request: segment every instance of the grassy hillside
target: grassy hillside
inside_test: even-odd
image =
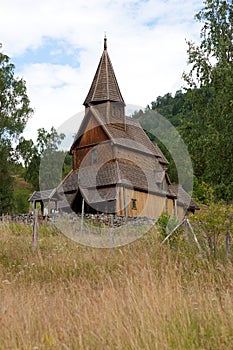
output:
[[[9,224],[0,225],[0,349],[47,349],[160,349],[203,349],[220,350],[229,349],[233,341],[233,268],[231,258],[227,263],[223,257],[215,258],[211,255],[201,255],[193,243],[188,244],[182,232],[169,244],[161,246],[161,242],[155,229],[136,242],[114,250],[94,249],[79,245],[66,238],[50,226],[42,225],[39,231],[39,251],[31,252],[31,227]],[[196,231],[203,247],[204,242]],[[197,228],[197,218],[192,224]]]

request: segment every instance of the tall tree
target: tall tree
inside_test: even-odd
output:
[[[13,179],[10,173],[10,161],[12,150],[12,144],[18,139],[24,128],[29,118],[33,111],[30,106],[30,102],[27,93],[25,81],[21,78],[16,77],[14,72],[15,66],[10,62],[10,58],[2,52],[2,46],[0,43],[0,160],[1,158],[0,167],[0,213],[10,212],[12,209],[13,195]]]
[[[230,201],[233,197],[233,178],[232,165],[233,143],[233,34],[233,7],[232,0],[204,0],[204,8],[195,16],[196,20],[202,23],[202,28],[200,34],[200,44],[196,45],[192,42],[188,41],[188,61],[191,66],[189,73],[184,73],[184,79],[188,85],[188,102],[192,107],[192,112],[193,116],[192,121],[183,125],[183,135],[186,139],[195,165],[195,169],[199,179],[206,181],[213,186],[217,198],[223,198]]]
[[[25,167],[26,168],[24,177],[26,181],[33,185],[34,190],[54,188],[58,185],[61,179],[62,175],[64,159],[66,155],[66,152],[58,150],[59,146],[64,138],[65,136],[63,133],[59,134],[53,126],[50,131],[47,131],[43,128],[38,129],[37,139],[35,143],[31,140],[27,140],[23,137],[20,138],[19,143],[16,149],[19,155],[23,158]]]

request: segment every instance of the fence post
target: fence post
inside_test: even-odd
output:
[[[187,215],[185,215],[184,220],[185,218],[184,224],[185,222],[185,233],[187,241],[189,242],[189,231],[188,233],[189,227],[187,221]]]
[[[113,214],[110,214],[110,245],[111,249],[114,249],[114,244],[115,246],[114,239],[114,221]]]
[[[38,209],[34,209],[33,225],[32,240],[32,249],[34,249],[38,248]]]
[[[126,192],[124,184],[123,186],[123,195],[124,203],[124,207],[126,222],[127,224],[128,218],[128,206]]]
[[[82,237],[83,234],[83,228],[84,214],[84,198],[82,198],[82,205],[81,220],[81,232],[80,233]]]
[[[227,218],[226,227],[226,231],[227,229],[226,234],[226,259],[228,259],[230,246],[230,224],[232,216],[232,215],[229,214]]]

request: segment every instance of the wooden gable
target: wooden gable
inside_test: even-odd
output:
[[[80,138],[77,148],[81,148],[90,145],[98,144],[104,141],[110,140],[108,136],[103,129],[104,128],[100,125],[98,123],[95,118],[91,115],[88,122],[86,127]]]
[[[87,113],[86,113],[78,131],[75,138],[73,143],[70,149],[70,153],[73,153],[74,150],[83,147],[105,141],[110,139],[109,138],[108,133],[106,132],[104,128],[98,120],[93,114],[91,110],[87,110]]]
[[[83,161],[83,166],[87,166],[92,164],[90,151],[98,146],[99,149],[102,144],[102,143],[108,141],[109,137],[105,131],[104,128],[98,121],[93,114],[89,111],[84,118],[83,123],[82,123],[78,132],[76,140],[75,140],[71,150],[73,157],[73,170],[78,169]],[[107,150],[102,150],[103,154]],[[102,153],[99,150],[98,153]],[[110,145],[107,146],[110,147]],[[105,147],[106,148],[107,144]]]

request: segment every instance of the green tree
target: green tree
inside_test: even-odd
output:
[[[12,212],[13,208],[13,179],[10,170],[10,164],[13,148],[13,143],[16,142],[20,135],[23,131],[27,122],[33,111],[30,106],[30,102],[27,95],[26,84],[24,80],[16,77],[14,72],[15,66],[10,62],[10,58],[2,52],[2,46],[0,43],[0,160],[1,158],[0,167],[0,213]]]
[[[61,179],[62,175],[63,168],[65,168],[66,173],[68,170],[66,164],[63,167],[64,159],[66,155],[66,152],[58,150],[59,146],[64,138],[66,136],[62,133],[58,134],[56,130],[53,126],[50,131],[47,131],[43,128],[38,129],[37,139],[35,143],[31,140],[27,140],[23,137],[20,138],[16,151],[17,151],[19,156],[23,157],[25,168],[25,172],[24,177],[26,181],[33,185],[34,190],[45,189],[53,188],[57,186]]]
[[[192,42],[188,42],[188,61],[191,66],[190,72],[184,74],[184,79],[188,86],[188,97],[187,101],[191,105],[193,117],[191,121],[183,125],[183,135],[186,139],[195,165],[196,174],[199,180],[209,183],[213,188],[218,199],[222,198],[229,201],[233,199],[233,178],[232,165],[233,143],[233,47],[232,39],[233,37],[233,6],[232,1],[220,0],[205,0],[203,9],[195,16],[196,20],[202,23],[202,27],[200,35],[201,42],[198,46]]]
[[[171,136],[173,132],[171,126],[179,127],[182,123],[182,119],[190,114],[189,110],[184,112],[184,101],[185,97],[182,91],[178,90],[173,98],[172,93],[168,93],[163,96],[158,96],[155,101],[151,102],[151,106],[147,106],[145,112],[140,111],[136,113],[134,113],[133,117],[139,120],[143,128],[146,132],[150,139],[157,144],[169,162],[168,169],[168,173],[172,182],[177,183],[178,181],[178,176],[175,162],[170,152],[178,154],[180,153],[179,150],[180,144],[178,139],[176,143],[175,141],[174,143],[175,135]],[[161,116],[165,117],[172,125],[166,124],[166,126],[161,125]],[[171,142],[168,149],[162,141],[167,140],[170,138]],[[159,133],[159,137],[155,136]],[[168,142],[165,143],[168,145]],[[184,159],[181,160],[184,162]]]

